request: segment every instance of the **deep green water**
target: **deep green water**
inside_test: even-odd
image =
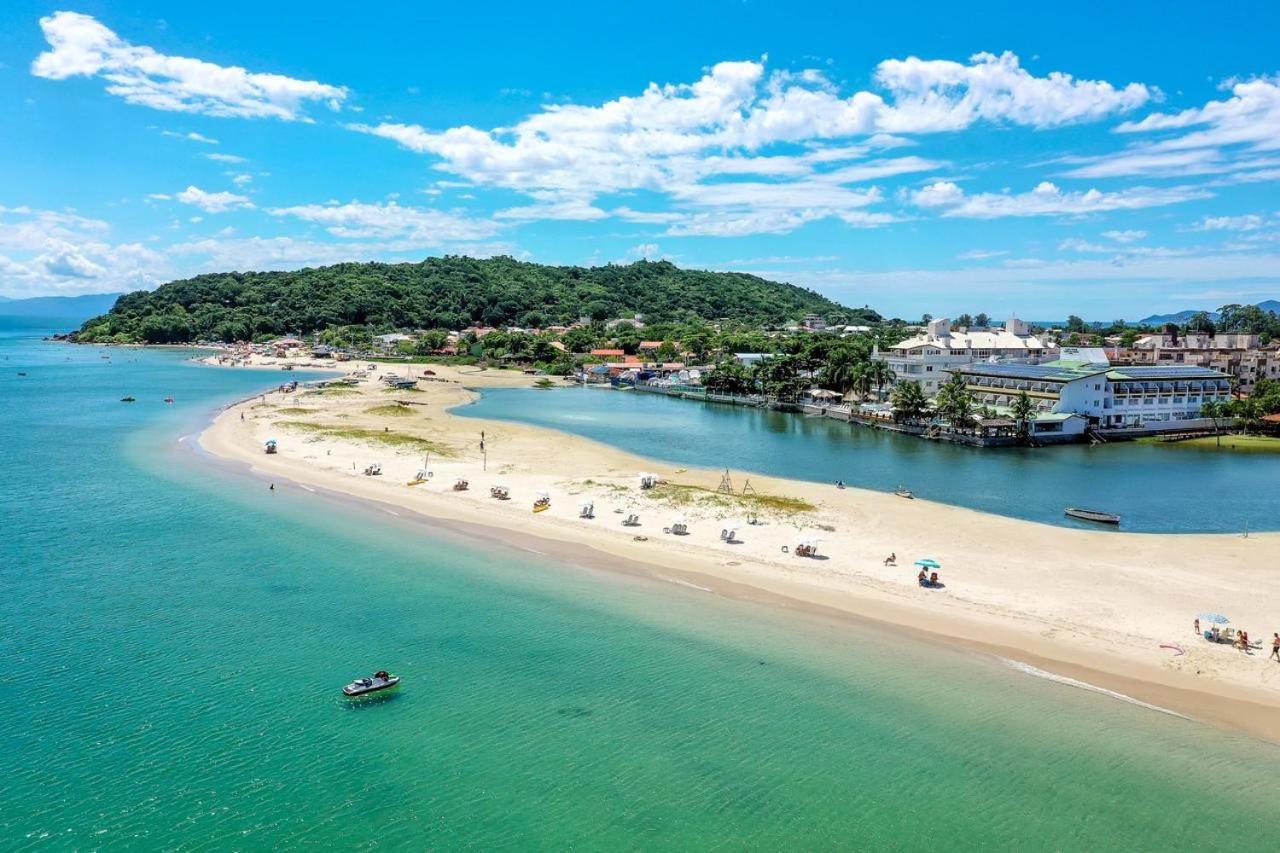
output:
[[[835,623],[596,567],[551,565],[541,557],[282,485],[271,493],[260,480],[202,457],[184,441],[217,405],[279,381],[279,376],[190,366],[179,353],[114,351],[108,363],[93,349],[49,345],[0,336],[0,591],[0,849],[498,848],[528,849],[1271,849],[1280,829],[1270,796],[1280,750],[1091,692],[1031,677],[998,660],[881,635],[867,625]],[[337,687],[379,666],[405,678],[400,694],[383,701],[349,704]]]
[[[1280,454],[1184,453],[1174,448],[1128,442],[1036,448],[974,448],[880,431],[829,419],[669,398],[663,395],[571,387],[547,391],[528,389],[485,389],[478,402],[454,410],[463,416],[518,421],[579,434],[649,457],[698,467],[724,467],[821,482],[843,481],[850,485],[886,491],[905,485],[919,497],[998,514],[1065,526],[1100,528],[1064,517],[1066,506],[1094,508],[1122,514],[1122,529],[1133,532],[1232,532],[1280,529],[1280,506],[1275,487],[1280,481]],[[500,459],[501,448],[491,441],[490,460]]]

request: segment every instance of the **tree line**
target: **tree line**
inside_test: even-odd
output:
[[[481,259],[448,255],[415,263],[347,263],[292,271],[236,272],[202,275],[122,296],[108,313],[86,321],[77,338],[87,342],[158,343],[260,340],[282,335],[364,327],[374,332],[416,329],[459,330],[473,325],[535,328],[569,324],[584,317],[596,322],[643,313],[646,321],[677,322],[719,320],[775,327],[813,313],[835,323],[856,324],[880,322],[880,315],[868,308],[848,309],[811,290],[746,274],[682,269],[666,261],[588,267],[539,265],[504,257]]]

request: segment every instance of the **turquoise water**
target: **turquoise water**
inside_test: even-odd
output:
[[[646,456],[692,466],[724,467],[821,482],[844,481],[849,484],[888,492],[904,484],[919,497],[1003,515],[1059,525],[1098,528],[1063,516],[1066,506],[1097,508],[1122,514],[1124,530],[1135,532],[1232,532],[1280,529],[1280,510],[1274,488],[1280,481],[1280,454],[1184,453],[1160,446],[1130,442],[1038,448],[983,449],[929,441],[827,419],[676,399],[660,395],[575,387],[546,391],[527,389],[485,389],[477,403],[454,410],[460,415],[522,422],[579,434]],[[490,458],[501,449],[492,446]]]
[[[1031,677],[993,659],[883,635],[867,625],[836,623],[591,566],[550,565],[538,556],[282,485],[270,493],[259,479],[201,457],[185,440],[217,405],[279,381],[279,376],[194,367],[174,352],[97,351],[0,336],[0,513],[6,533],[0,540],[0,848],[11,849],[497,848],[502,849],[1137,849],[1270,848],[1278,831],[1267,784],[1280,772],[1280,749],[1092,693]],[[398,695],[353,705],[337,693],[342,682],[384,666],[406,679]],[[1229,779],[1226,789],[1196,782]]]

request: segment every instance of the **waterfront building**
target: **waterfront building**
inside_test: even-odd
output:
[[[1141,336],[1120,356],[1137,364],[1172,365],[1192,365],[1213,368],[1236,378],[1238,394],[1250,395],[1257,381],[1264,378],[1280,381],[1280,347],[1275,344],[1263,347],[1257,335],[1245,334],[1231,334],[1181,333],[1176,326],[1168,325],[1161,334]]]
[[[1203,403],[1227,401],[1231,395],[1230,376],[1218,370],[1194,365],[1162,365],[1112,366],[1102,350],[1065,348],[1064,359],[1040,364],[976,363],[955,368],[979,405],[1008,410],[1021,393],[1026,393],[1037,411],[1032,434],[1083,432],[1088,426],[1098,430],[1136,430],[1153,432],[1204,428],[1211,423],[1200,414]]]
[[[995,360],[1007,363],[1037,363],[1047,358],[1056,357],[1057,345],[1032,333],[1029,324],[1015,318],[1008,319],[1003,328],[975,330],[952,330],[948,318],[930,320],[924,331],[882,351],[877,346],[872,357],[888,363],[894,372],[896,381],[917,381],[928,396],[933,396],[956,368],[976,362]]]

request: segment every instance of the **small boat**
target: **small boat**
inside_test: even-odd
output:
[[[121,398],[121,402],[131,403],[136,401],[136,398],[132,396],[126,396]]]
[[[174,403],[174,397],[171,395],[163,399],[166,404],[170,404]]]
[[[384,670],[376,672],[373,676],[358,679],[343,687],[342,692],[349,697],[356,697],[392,688],[398,685],[400,681],[399,677]]]
[[[20,371],[16,373],[19,376],[27,376],[27,372],[23,371]]]
[[[896,496],[908,499],[914,499],[914,494],[909,490],[904,487],[900,486],[893,491]]]
[[[1066,516],[1082,520],[1105,524],[1119,525],[1121,520],[1120,515],[1099,511],[1070,507],[1064,510]]]

